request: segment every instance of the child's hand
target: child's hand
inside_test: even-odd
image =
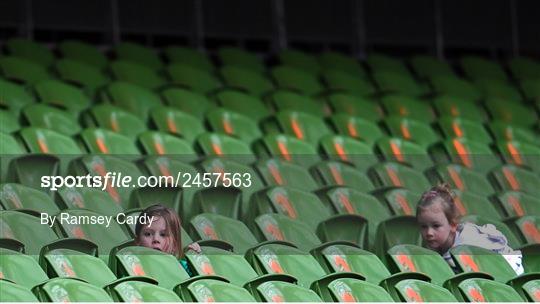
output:
[[[192,244],[188,245],[188,249],[190,249],[196,252],[197,253],[201,253],[202,250],[201,249],[200,245],[197,243],[190,243]]]

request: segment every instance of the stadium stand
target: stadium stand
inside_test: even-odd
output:
[[[87,42],[68,40],[52,45],[17,38],[5,41],[0,67],[0,301],[208,302],[213,301],[307,302],[540,301],[540,138],[538,116],[540,65],[535,59],[515,57],[504,63],[472,54],[452,62],[421,54],[405,58],[372,52],[362,61],[338,51],[311,52],[287,48],[270,58],[241,47],[225,46],[205,51],[179,45],[156,48],[129,41],[108,47],[109,51]],[[424,248],[414,216],[422,192],[443,181],[451,185],[462,221],[493,225],[507,236],[510,245],[524,253],[525,274],[519,277],[501,256],[474,246],[458,246],[449,251],[456,267],[452,269],[438,253]],[[108,226],[59,223],[42,225],[39,215],[113,216],[123,213],[134,216],[156,202],[174,209],[181,218],[183,247],[194,241],[202,245],[202,253],[187,252],[185,257],[192,277],[174,256],[133,243],[134,225],[113,220]],[[133,177],[169,177],[185,181],[186,175],[200,180],[178,185],[166,184],[159,187],[124,187],[110,183],[100,188],[63,186],[54,191],[41,186],[41,175],[104,177],[113,173]],[[216,176],[215,185],[204,187],[204,176]],[[235,182],[235,174],[249,180],[249,186]]]

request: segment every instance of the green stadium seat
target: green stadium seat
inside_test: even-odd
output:
[[[453,293],[459,301],[464,302],[522,302],[524,301],[516,291],[511,287],[503,283],[487,279],[477,278],[472,278],[463,281],[458,285],[455,292]]]
[[[36,42],[21,38],[12,38],[5,41],[5,46],[9,54],[19,57],[24,58],[42,66],[47,67],[51,65],[55,59],[53,52],[42,44]]]
[[[29,104],[34,103],[35,101],[34,97],[21,85],[2,79],[0,79],[0,91],[3,93],[0,97],[0,107],[5,110],[10,112],[17,116],[22,108]]]
[[[410,59],[410,63],[414,71],[418,77],[424,80],[430,79],[436,76],[454,76],[455,74],[450,65],[446,62],[438,59],[432,56],[426,55],[415,55]]]
[[[270,134],[262,138],[254,144],[253,148],[259,159],[272,158],[277,158],[307,167],[319,162],[319,157],[314,147],[306,142],[290,136],[279,134]]]
[[[499,80],[503,81],[507,81],[508,77],[502,68],[499,64],[488,59],[477,56],[464,56],[459,61],[461,67],[467,76],[472,79],[486,78],[490,78]]]
[[[153,249],[141,246],[127,246],[122,248],[112,249],[109,263],[111,270],[115,273],[118,278],[136,276],[142,276],[151,278],[157,281],[159,286],[168,289],[172,288],[181,282],[189,278],[188,274],[184,269],[179,261],[172,255]],[[181,242],[186,243],[183,237]]]
[[[422,84],[417,83],[409,74],[403,74],[391,71],[386,70],[376,71],[372,74],[375,82],[378,86],[381,93],[386,94],[398,94],[406,96],[417,97],[425,95],[429,92],[427,86]]]
[[[195,214],[203,212],[210,212],[222,214],[237,219],[242,219],[248,211],[250,197],[255,192],[264,188],[264,183],[253,167],[230,160],[215,157],[206,159],[199,164],[204,180],[204,173],[213,175],[212,181],[215,183],[215,177],[229,172],[232,180],[231,186],[224,187],[225,180],[225,175],[221,178],[216,187],[200,190],[192,201],[193,206],[186,206],[185,210],[186,214]],[[239,180],[243,182],[239,186],[238,182]]]
[[[77,134],[82,130],[77,120],[67,112],[51,106],[42,104],[33,104],[23,108],[22,115],[23,119],[32,127],[48,129],[55,131],[67,136],[73,136]]]
[[[3,110],[0,110],[0,121],[2,122],[0,125],[0,132],[7,134],[16,132],[20,129],[20,125],[18,121],[17,116],[14,116],[14,113]]]
[[[497,147],[500,153],[504,159],[506,163],[511,164],[528,169],[531,169],[536,172],[540,172],[540,144],[530,144],[525,142],[513,141],[501,141],[497,143]]]
[[[482,196],[489,196],[496,192],[489,182],[484,174],[468,169],[462,165],[454,164],[449,164],[447,165],[438,165],[427,171],[426,175],[432,184],[444,183],[448,183],[452,188],[476,194]]]
[[[540,95],[540,78],[536,78],[532,79],[527,79],[520,81],[520,87],[524,95],[526,100],[537,100],[537,109],[538,107],[538,98]]]
[[[355,189],[363,193],[367,193],[375,189],[372,183],[365,173],[360,172],[351,165],[337,161],[324,161],[312,167],[310,171],[313,177],[321,187],[344,186]]]
[[[18,184],[12,183],[0,184],[0,202],[4,210],[22,209],[35,211],[39,213],[43,212],[49,215],[54,215],[60,211],[60,210],[55,204],[53,200],[44,192]]]
[[[324,105],[305,95],[300,94],[295,92],[282,90],[278,90],[268,96],[268,101],[270,105],[274,108],[276,112],[279,112],[287,110],[292,111],[302,112],[314,115],[320,117],[324,117],[327,111]]]
[[[320,72],[321,68],[317,59],[314,55],[306,53],[302,51],[294,49],[287,49],[280,52],[277,56],[280,64],[284,66],[294,67],[295,68],[303,71],[315,76]]]
[[[64,82],[71,83],[80,87],[86,91],[89,96],[94,96],[99,88],[106,85],[110,80],[104,73],[94,66],[90,65],[70,59],[59,59],[55,65],[55,70],[59,76]]]
[[[460,245],[450,249],[450,253],[454,262],[460,271],[461,272],[484,272],[489,274],[494,277],[496,281],[504,283],[516,276],[515,272],[502,255],[495,253],[490,250],[470,245]]]
[[[404,62],[397,58],[387,55],[379,53],[370,53],[365,61],[365,62],[373,72],[378,71],[389,71],[402,74],[408,74],[410,73],[406,66]]]
[[[378,103],[372,100],[343,93],[333,93],[326,96],[327,102],[329,106],[335,114],[345,114],[363,119],[372,122],[376,122],[381,119],[384,115],[382,108],[380,107]]]
[[[489,124],[489,129],[491,133],[497,142],[512,141],[516,141],[531,144],[535,144],[540,142],[540,137],[531,130],[518,125],[505,123],[500,121],[494,121]]]
[[[305,191],[313,191],[320,187],[319,186],[310,174],[308,170],[299,165],[276,159],[267,159],[258,161],[255,165],[255,167],[265,184],[269,186],[285,186]]]
[[[98,246],[99,253],[99,257],[106,262],[108,262],[109,254],[112,248],[130,240],[128,233],[112,218],[109,224],[96,222],[96,224],[91,225],[78,222],[64,222],[62,223],[57,220],[55,223],[55,229],[64,237],[83,239],[89,240]],[[63,213],[70,217],[80,217],[84,216],[97,219],[101,214],[89,210],[79,209],[73,209],[71,210],[64,210]]]
[[[222,66],[237,66],[257,72],[262,74],[266,69],[263,62],[254,54],[250,53],[243,49],[234,47],[222,47],[218,49],[218,57],[222,64]]]
[[[514,221],[514,224],[517,228],[519,236],[523,244],[540,244],[540,216],[536,215],[528,215],[519,218]]]
[[[434,98],[432,102],[433,107],[438,113],[439,117],[449,116],[455,118],[459,117],[465,119],[473,121],[484,122],[487,117],[486,113],[473,101],[469,101],[469,100],[458,97],[448,96],[439,96]]]
[[[380,201],[384,202],[390,211],[392,215],[416,215],[416,210],[417,202],[419,202],[421,197],[421,193],[411,191],[407,189],[401,188],[396,188],[383,191],[375,192],[374,194]]]
[[[295,277],[298,281],[298,285],[308,289],[312,283],[325,275],[325,272],[315,259],[315,258],[307,253],[284,243],[274,242],[272,243],[262,243],[258,246],[250,250],[246,254],[246,258],[258,274],[262,275],[267,274],[287,274]]]
[[[147,131],[139,134],[138,140],[142,147],[145,154],[150,155],[181,155],[186,160],[195,160],[198,158],[191,144],[185,140],[163,132],[153,131]]]
[[[183,282],[174,288],[174,291],[186,302],[236,302],[255,302],[255,300],[251,294],[244,288],[229,283],[226,279],[215,276],[204,276],[200,277],[196,277]]]
[[[2,302],[38,302],[38,300],[33,293],[29,289],[19,285],[10,282],[6,280],[0,280],[0,290],[2,290]]]
[[[185,187],[182,183],[173,189],[169,188],[150,188],[149,191],[139,190],[137,196],[131,195],[129,208],[145,208],[151,205],[155,200],[168,207],[177,211],[183,223],[188,223],[194,211],[192,207],[193,195],[199,189],[194,187]],[[141,166],[145,174],[149,176],[164,177],[175,177],[184,175],[187,179],[188,175],[193,177],[197,175],[198,171],[192,166],[186,163],[183,156],[169,156],[165,157],[161,156],[150,156],[141,161]]]
[[[316,231],[317,227],[321,221],[328,219],[332,215],[328,209],[317,196],[311,193],[290,188],[280,187],[272,187],[260,191],[253,194],[250,204],[249,220],[266,213],[277,213],[287,215],[289,218],[302,221],[308,225],[312,231]]]
[[[378,159],[373,151],[372,147],[365,143],[346,136],[336,135],[327,135],[320,140],[320,145],[322,153],[330,160],[339,161],[353,165],[362,172],[366,172],[371,166],[378,163]]]
[[[367,143],[371,148],[375,143],[376,141],[384,136],[383,131],[379,127],[379,126],[372,121],[356,116],[351,116],[347,114],[339,113],[333,115],[329,117],[329,122],[334,128],[338,134],[345,135],[349,136],[355,139]]]
[[[202,253],[191,253],[186,255],[187,261],[193,271],[195,276],[216,275],[224,278],[228,280],[233,284],[237,286],[242,286],[248,282],[256,278],[257,274],[243,256],[236,253],[232,253],[223,249],[206,246],[202,246]]]
[[[47,80],[45,81],[41,81],[35,84],[34,87],[36,94],[40,100],[40,102],[52,105],[68,111],[76,116],[82,111],[90,106],[91,100],[78,88],[57,80]]]
[[[194,240],[219,240],[224,241],[232,245],[235,253],[239,254],[243,254],[250,248],[254,246],[258,243],[257,240],[247,226],[243,222],[218,214],[206,213],[202,213],[195,216],[190,220],[189,231]],[[234,283],[235,279],[226,277]],[[202,273],[207,275],[216,274],[214,273]],[[208,255],[214,255],[214,253]]]
[[[389,261],[386,260],[390,257],[386,256],[389,249],[396,245],[409,244],[420,246],[422,245],[422,239],[416,219],[414,216],[397,216],[380,222],[377,228],[376,237],[373,251],[386,265],[390,265]]]
[[[510,164],[494,169],[489,175],[490,180],[498,191],[521,191],[527,194],[535,196],[540,194],[538,187],[540,183],[540,177],[532,172],[528,170]]]
[[[404,165],[397,163],[386,162],[388,163],[380,163],[375,165],[368,171],[368,175],[372,181],[376,188],[402,187],[418,193],[422,193],[430,188],[430,184],[426,177],[422,173]]]
[[[367,78],[367,73],[358,60],[352,57],[344,54],[333,51],[325,51],[318,56],[319,62],[322,68],[326,70],[333,70],[342,71],[347,73],[354,77],[363,78],[363,79]]]
[[[84,282],[80,280],[68,278],[56,278],[36,287],[33,290],[40,302],[112,302],[112,300],[106,292],[101,288]]]
[[[25,152],[22,147],[12,135],[6,134],[0,131],[0,140],[2,143],[0,146],[0,180],[4,181],[7,180],[8,169],[10,164],[12,160],[18,158],[20,154],[24,154]]]
[[[186,87],[198,93],[203,94],[207,94],[217,90],[221,87],[221,83],[217,77],[205,71],[194,68],[188,65],[182,64],[172,64],[166,67],[167,74],[171,80],[171,84],[180,85]]]
[[[109,285],[106,289],[111,297],[116,302],[173,302],[177,303],[181,301],[179,296],[172,291],[147,282],[135,281],[121,281],[118,283]]]
[[[44,67],[38,64],[19,57],[5,56],[0,58],[0,70],[3,76],[7,79],[26,84],[34,84],[40,81],[45,80],[52,78],[51,76]]]
[[[389,265],[389,269],[393,272],[416,272],[425,274],[429,276],[431,280],[431,282],[442,287],[444,282],[454,276],[454,273],[452,269],[442,256],[436,252],[419,246],[408,244],[404,244],[402,245],[397,245],[389,249],[388,253],[390,258],[391,265]]]
[[[178,110],[194,116],[202,120],[209,109],[213,107],[209,100],[204,95],[190,91],[185,89],[177,88],[171,88],[165,90],[161,92],[164,102],[169,106]]]
[[[192,48],[181,46],[172,45],[174,46],[169,46],[163,49],[163,52],[165,56],[171,64],[177,63],[189,65],[195,68],[209,72],[212,72],[214,68],[213,64],[210,59],[207,55]]]
[[[319,94],[324,90],[324,88],[317,78],[311,74],[300,69],[288,66],[279,66],[272,68],[271,75],[274,80],[279,88],[284,89],[288,89],[305,95],[312,96]]]
[[[391,274],[384,264],[376,255],[369,251],[361,249],[357,245],[340,242],[323,244],[319,247],[312,250],[311,253],[316,259],[327,273],[352,272],[359,274],[364,277],[367,282],[377,285],[384,279],[391,276]]]
[[[540,63],[532,58],[524,57],[514,57],[508,61],[508,67],[511,72],[515,78],[519,80],[540,78]]]
[[[490,135],[481,123],[473,120],[470,120],[459,117],[453,118],[455,117],[443,116],[438,121],[438,125],[444,137],[448,139],[457,138],[461,138],[463,137],[473,141],[485,144],[489,144],[493,141]]]
[[[319,223],[316,233],[323,243],[341,241],[354,243],[366,248],[369,246],[369,241],[368,228],[370,224],[366,218],[356,214],[347,214],[334,216]]]
[[[327,70],[323,72],[322,77],[323,81],[327,87],[331,91],[342,92],[356,96],[360,97],[367,96],[371,96],[376,93],[376,89],[373,84],[368,81],[364,78],[360,76],[354,76],[348,72],[332,69],[334,70]]]
[[[161,105],[161,101],[159,96],[153,92],[145,88],[130,83],[117,81],[109,84],[102,93],[102,97],[103,101],[113,104],[123,109],[136,115],[144,121],[146,121],[152,108],[156,107]]]
[[[464,137],[460,138],[450,138],[434,145],[428,151],[436,164],[445,164],[452,163],[459,164],[466,168],[467,168],[484,174],[501,164],[499,158],[494,153],[488,145]]]
[[[499,207],[499,209],[504,218],[521,217],[527,215],[531,215],[540,216],[540,199],[528,194],[518,191],[505,191],[505,192],[498,194],[494,197],[494,200]]]
[[[314,146],[317,146],[321,137],[331,133],[330,129],[320,117],[306,113],[294,111],[281,111],[276,113],[273,118],[262,124],[266,134],[279,133],[296,137],[297,139],[304,140]]]
[[[79,155],[81,154],[81,150],[74,140],[70,137],[51,130],[38,128],[29,127],[21,130],[19,134],[26,147],[31,153],[58,154],[70,154]]]
[[[258,122],[271,115],[268,108],[264,105],[262,101],[256,97],[247,94],[240,91],[230,90],[223,90],[215,95],[216,100],[219,105],[225,108],[230,110],[244,115],[253,119]]]
[[[322,302],[321,298],[313,291],[307,288],[299,286],[294,283],[296,281],[294,278],[290,278],[291,282],[272,280],[274,277],[263,277],[254,283],[250,282],[250,286],[247,288],[258,302]]]
[[[155,70],[159,69],[163,67],[163,63],[156,52],[152,49],[132,42],[122,42],[115,46],[114,46],[113,50],[117,58],[117,59],[129,61],[139,64],[144,65],[150,68]]]
[[[83,117],[85,121],[85,125],[88,127],[94,127],[107,129],[128,137],[134,139],[141,133],[147,130],[146,125],[139,117],[116,106],[108,104],[101,104],[92,107]]]
[[[61,278],[77,278],[98,287],[102,287],[113,282],[116,278],[116,277],[103,261],[95,256],[71,249],[56,248],[48,251],[46,247],[40,254],[40,263],[50,278],[60,277]]]
[[[254,162],[256,158],[248,144],[238,139],[226,135],[215,133],[204,133],[198,137],[196,141],[196,149],[202,152],[203,155],[207,156],[213,156],[224,157],[228,159],[234,160],[243,164],[250,164]]]
[[[156,129],[162,132],[167,132],[181,137],[191,143],[201,134],[204,132],[204,127],[202,122],[196,117],[182,111],[180,111],[172,107],[156,107],[151,111],[150,116],[152,124],[156,127]]]
[[[390,134],[395,137],[400,137],[404,139],[415,143],[419,145],[425,149],[431,145],[439,140],[438,134],[434,131],[430,125],[424,122],[418,121],[414,119],[404,118],[405,117],[390,116],[383,121]]]
[[[521,94],[517,88],[507,83],[506,81],[495,79],[484,78],[475,80],[475,84],[480,90],[485,99],[494,99],[492,98],[502,99],[508,102],[515,103],[520,102],[523,98]]]
[[[359,279],[351,278],[338,278],[340,279],[328,280],[322,279],[313,283],[317,285],[311,287],[317,290],[317,292],[325,302],[392,302],[392,298],[383,288],[371,283],[363,281]]]
[[[376,232],[378,224],[390,217],[390,213],[388,209],[373,196],[357,191],[356,189],[344,187],[336,187],[329,189],[322,189],[317,191],[317,195],[324,204],[331,214],[341,214],[358,215],[363,217],[368,220],[368,233],[367,237],[369,244],[369,248],[372,248],[375,242]],[[364,243],[353,242],[359,245],[364,246]],[[364,237],[360,235],[359,237]]]
[[[308,251],[320,245],[321,241],[308,225],[301,221],[292,219],[285,215],[268,213],[258,216],[254,221],[254,228],[253,230],[259,240],[264,241],[284,241],[293,244],[301,250]]]
[[[256,96],[261,97],[273,90],[274,88],[272,81],[259,73],[237,66],[225,66],[220,69],[220,73],[226,85],[231,88],[237,88]]]
[[[523,298],[528,300],[530,302],[536,302],[540,301],[540,292],[539,294],[540,286],[540,281],[538,280],[534,280],[526,283],[522,285],[524,296],[522,295]],[[520,291],[517,292],[520,293]]]
[[[256,121],[252,120],[252,118],[225,108],[216,108],[216,109],[209,111],[206,116],[207,122],[212,132],[224,134],[237,138],[247,143],[251,143],[263,135],[262,134]]]
[[[92,45],[80,41],[74,40],[68,40],[66,41],[60,42],[57,46],[63,58],[75,60],[95,67],[102,70],[107,66],[108,60],[105,55]]]
[[[165,84],[165,80],[156,72],[151,68],[147,67],[143,65],[128,61],[122,60],[118,60],[110,63],[109,68],[114,78],[119,81],[123,81],[131,83],[150,89],[157,89],[161,87]]]
[[[417,170],[423,171],[433,166],[430,156],[425,148],[417,144],[397,137],[387,137],[379,140],[376,144],[375,149],[376,153],[380,154],[387,162],[394,162],[410,166]]]
[[[514,103],[509,102],[503,99],[492,99],[485,102],[487,111],[488,111],[492,118],[492,120],[499,120],[504,122],[518,125],[526,127],[534,126],[534,124],[538,122],[538,116],[525,105],[514,102]]]
[[[388,292],[396,302],[457,302],[456,298],[446,289],[435,284],[417,279],[405,279],[393,284],[384,285]]]
[[[104,215],[115,216],[123,211],[122,207],[117,204],[109,195],[107,192],[101,191],[101,189],[84,187],[71,187],[73,188],[65,187],[58,190],[55,200],[60,210],[71,209],[87,209]]]
[[[41,268],[36,259],[31,256],[12,250],[4,248],[0,248],[0,256],[1,278],[0,283],[9,281],[25,288],[30,289],[37,285],[41,284],[49,279],[43,269]],[[4,293],[9,291],[2,289],[2,300],[4,300]]]
[[[0,211],[0,224],[2,227],[1,234],[1,238],[17,240],[23,244],[25,254],[37,256],[43,246],[57,240],[59,238],[50,227],[51,226],[41,224],[40,218],[37,213],[33,212],[28,213],[9,210],[7,211]]]
[[[433,121],[435,117],[435,114],[433,110],[427,102],[414,98],[406,96],[394,95],[389,95],[381,98],[381,102],[384,107],[389,115],[404,117],[415,119],[422,122],[429,123]]]
[[[77,175],[84,176],[88,174],[92,176],[101,176],[103,184],[108,172],[110,176],[130,176],[132,181],[136,181],[142,174],[140,170],[134,164],[129,161],[122,159],[106,155],[88,155],[71,162],[69,171],[70,175]],[[127,210],[130,194],[133,189],[130,187],[120,187],[110,182],[100,189],[107,192],[111,198],[125,210]]]
[[[445,96],[467,100],[473,101],[474,102],[478,101],[482,98],[482,94],[480,90],[470,82],[464,79],[460,78],[456,76],[437,76],[431,78],[431,84],[433,88],[434,93],[439,96]]]
[[[80,134],[81,141],[85,148],[87,150],[91,153],[126,155],[139,155],[140,153],[132,139],[109,130],[98,128],[85,128]]]

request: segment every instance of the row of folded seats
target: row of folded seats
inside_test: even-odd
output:
[[[353,242],[337,241],[318,244],[308,251],[284,240],[258,243],[241,253],[237,252],[228,243],[215,239],[200,241],[202,253],[186,252],[186,260],[194,277],[190,277],[175,257],[156,250],[133,245],[131,230],[125,230],[114,223],[109,227],[82,228],[77,226],[59,225],[50,228],[39,223],[39,219],[28,212],[14,211],[2,211],[3,234],[0,243],[0,279],[3,301],[81,301],[85,302],[102,301],[173,301],[206,302],[217,301],[234,302],[238,301],[291,302],[347,301],[358,302],[393,301],[416,302],[422,301],[449,302],[461,301],[516,302],[539,300],[540,278],[538,271],[540,264],[538,245],[529,247],[529,251],[524,250],[525,274],[518,276],[502,256],[476,246],[462,245],[451,249],[451,255],[458,268],[457,275],[439,254],[415,244],[404,244],[400,241],[378,256]],[[379,236],[387,242],[395,238],[394,231],[386,231],[383,227]],[[237,238],[248,236],[236,234],[239,230],[233,228],[224,232]],[[71,215],[90,215],[90,211],[72,210]],[[185,245],[193,241],[183,230],[182,239]],[[407,230],[403,220],[396,229]],[[91,234],[81,229],[92,229]]]
[[[27,155],[12,159],[9,163],[6,177],[0,189],[0,209],[28,209],[53,215],[62,209],[83,208],[106,214],[116,214],[122,211],[146,207],[155,203],[167,205],[178,212],[186,226],[196,214],[210,212],[215,213],[251,224],[256,216],[269,212],[277,212],[308,222],[314,228],[331,214],[358,214],[369,220],[372,225],[371,233],[375,233],[377,223],[392,216],[404,215],[413,217],[420,194],[439,182],[447,182],[455,190],[458,209],[461,216],[476,215],[494,221],[506,221],[513,226],[527,216],[540,217],[538,194],[539,177],[532,172],[511,164],[502,165],[485,174],[467,168],[458,164],[441,164],[422,171],[394,162],[376,162],[364,171],[343,162],[332,160],[318,162],[308,169],[284,160],[272,158],[258,160],[253,166],[220,157],[210,157],[191,164],[172,156],[150,156],[133,162],[129,160],[107,155],[91,155],[80,157],[54,157],[45,155]],[[75,188],[76,177],[101,177],[103,185],[95,185],[99,189]],[[538,222],[535,229],[524,229],[522,243],[538,242]],[[62,166],[67,167],[68,176],[62,177],[64,185],[53,180],[43,181],[43,175],[56,175]],[[133,180],[127,186],[110,180],[105,184],[105,178],[114,176],[118,178],[129,176]],[[85,179],[79,182],[78,187],[91,187]],[[530,226],[527,221],[518,227]],[[150,185],[138,184],[139,180]]]

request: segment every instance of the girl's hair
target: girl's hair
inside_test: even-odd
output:
[[[171,247],[173,251],[169,253],[179,258],[183,257],[183,251],[181,245],[181,223],[179,218],[176,212],[169,208],[162,205],[156,204],[148,207],[140,213],[139,218],[144,217],[148,218],[154,216],[163,218],[165,222],[166,228],[166,232],[171,243]],[[135,229],[135,233],[136,235],[135,240],[138,244],[141,236],[142,230],[145,225],[141,224],[141,221],[137,221]]]
[[[433,187],[429,191],[424,192],[417,206],[417,216],[424,209],[436,203],[440,203],[442,207],[444,213],[447,219],[450,224],[458,224],[459,214],[457,208],[454,201],[454,194],[450,187],[447,183],[443,183]]]

